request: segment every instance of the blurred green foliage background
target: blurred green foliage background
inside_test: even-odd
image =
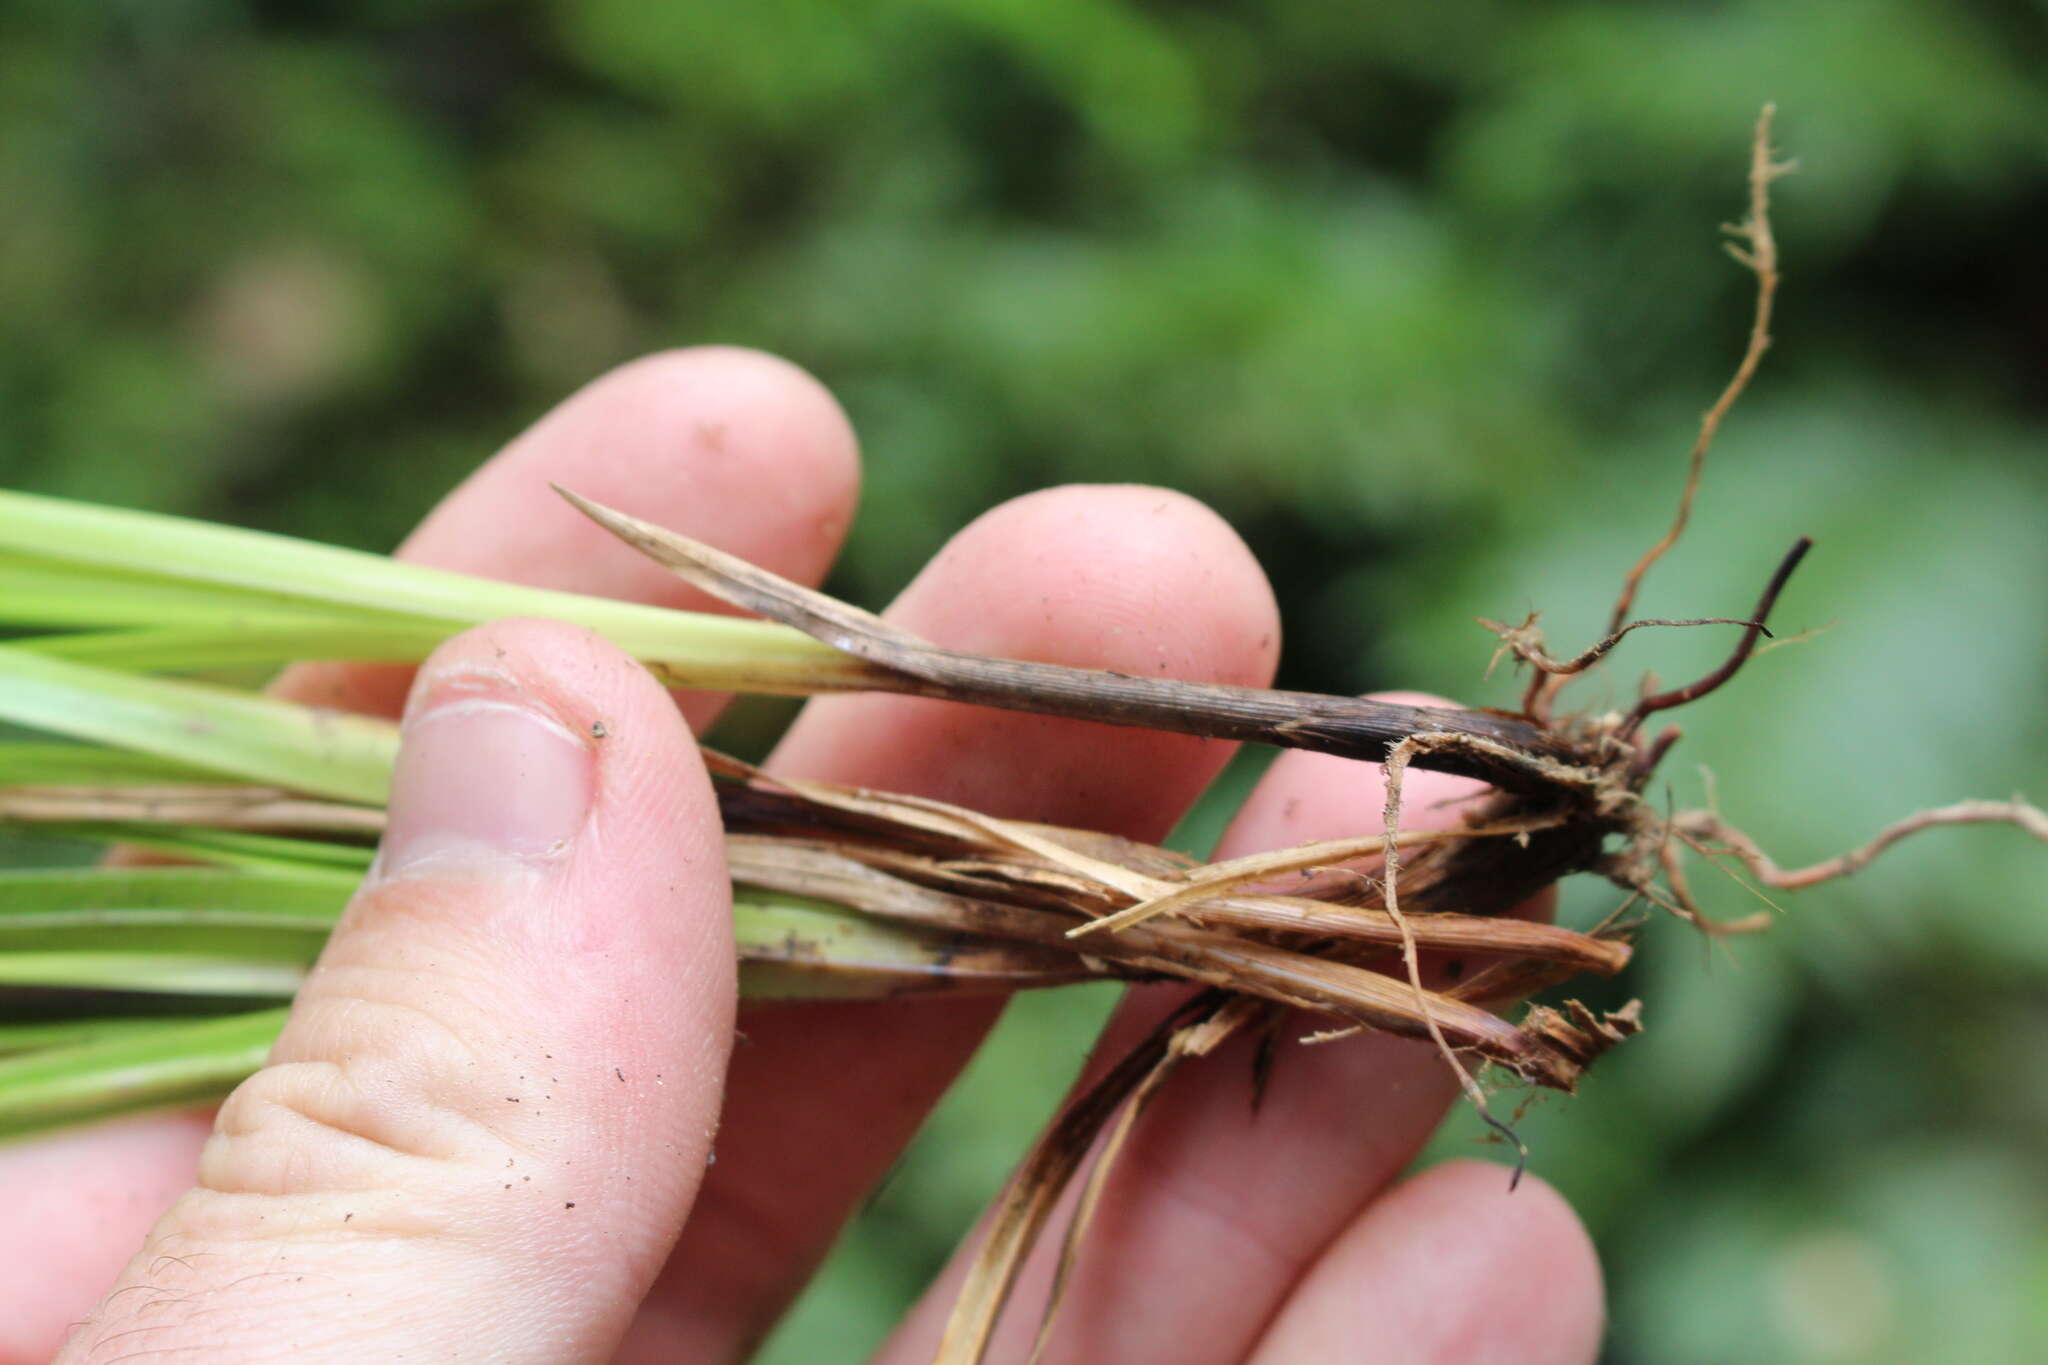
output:
[[[1768,658],[1686,720],[1676,799],[1701,799],[1692,764],[1712,764],[1723,809],[1791,860],[1831,853],[1919,805],[2048,786],[2048,384],[2048,21],[2025,0],[1605,4],[1448,0],[1421,8],[1280,0],[916,0],[680,5],[546,0],[9,0],[0,7],[0,481],[386,549],[465,471],[576,385],[645,350],[714,339],[776,349],[831,384],[864,434],[866,504],[834,589],[879,604],[959,524],[1000,498],[1057,480],[1153,480],[1203,496],[1240,527],[1273,575],[1291,629],[1284,684],[1345,692],[1399,684],[1506,703],[1517,683],[1480,677],[1492,643],[1470,620],[1543,608],[1554,641],[1590,639],[1621,571],[1667,519],[1694,423],[1740,351],[1750,281],[1716,249],[1715,226],[1740,214],[1749,125],[1767,98],[1802,169],[1777,196],[1787,279],[1776,352],[1723,436],[1691,536],[1640,603],[1651,614],[1738,614],[1796,533],[1820,540],[1781,620],[1835,629]],[[1770,935],[1719,952],[1663,923],[1618,991],[1646,996],[1650,1031],[1599,1068],[1581,1097],[1528,1115],[1535,1169],[1574,1197],[1604,1251],[1613,1303],[1612,1362],[2016,1360],[2048,1336],[2048,856],[2007,831],[1957,831],[1909,847],[1851,883],[1801,897]],[[1046,1112],[1109,997],[1087,991],[1027,1000],[848,1238],[765,1361],[851,1359],[920,1287]],[[1724,635],[1632,639],[1603,695],[1703,668]],[[1748,913],[1741,889],[1700,875],[1712,909]],[[1182,834],[1195,847],[1218,827],[1225,791]],[[1598,886],[1567,898],[1574,917],[1612,903]],[[1477,1128],[1455,1120],[1438,1145],[1465,1151]]]

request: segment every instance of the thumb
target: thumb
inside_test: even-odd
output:
[[[707,1161],[732,1032],[735,974],[723,848],[714,800],[688,731],[665,691],[621,653],[588,633],[553,623],[513,620],[473,630],[437,650],[413,684],[379,860],[330,940],[266,1066],[226,1101],[202,1156],[198,1183],[169,1210],[60,1361],[173,1356],[237,1359],[572,1361],[608,1356],[683,1223]]]

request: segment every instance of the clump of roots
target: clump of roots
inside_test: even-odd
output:
[[[979,1361],[1026,1255],[1093,1147],[1103,1148],[1080,1203],[1044,1321],[1049,1324],[1076,1245],[1123,1136],[1169,1071],[1236,1031],[1271,1023],[1274,1010],[1304,1008],[1336,1019],[1333,1036],[1368,1028],[1430,1040],[1484,1118],[1505,1134],[1467,1060],[1493,1064],[1525,1082],[1568,1091],[1597,1057],[1640,1029],[1640,1003],[1602,1015],[1575,1001],[1531,1009],[1513,1026],[1495,1012],[1586,971],[1613,972],[1628,958],[1631,906],[1646,900],[1713,934],[1760,927],[1758,920],[1716,925],[1702,913],[1683,872],[1684,850],[1740,864],[1765,887],[1792,889],[1850,873],[1908,832],[1941,824],[2006,820],[2048,840],[2048,816],[2022,803],[1976,802],[1910,817],[1858,851],[1804,870],[1781,871],[1751,839],[1710,813],[1660,814],[1643,792],[1680,733],[1673,726],[1645,739],[1649,718],[1708,696],[1735,678],[1767,635],[1771,610],[1812,543],[1802,537],[1784,557],[1748,617],[1702,621],[1630,620],[1639,583],[1686,529],[1713,437],[1767,350],[1779,274],[1768,189],[1792,167],[1773,158],[1768,107],[1757,124],[1749,173],[1750,204],[1729,248],[1757,279],[1755,318],[1738,369],[1701,423],[1674,523],[1627,573],[1604,639],[1571,658],[1552,657],[1533,618],[1514,628],[1488,622],[1507,654],[1532,671],[1519,714],[1412,712],[1338,699],[1166,684],[950,655],[868,616],[572,496],[585,511],[698,586],[859,655],[894,690],[1319,749],[1383,762],[1386,780],[1385,834],[1199,867],[1169,865],[1161,851],[945,811],[943,838],[988,845],[964,863],[960,846],[911,871],[896,853],[819,851],[816,858],[888,870],[945,895],[1015,877],[1040,888],[1052,876],[1085,901],[1086,922],[1057,931],[1027,925],[1021,907],[974,930],[1072,944],[1101,970],[1182,977],[1208,986],[1067,1108],[1010,1183],[945,1333],[940,1362]],[[1639,627],[1739,625],[1742,634],[1721,667],[1683,687],[1646,691],[1625,714],[1562,714],[1560,692]],[[1563,874],[1597,871],[1628,893],[1607,921],[1585,934],[1496,917]],[[1411,765],[1482,776],[1497,789],[1450,831],[1403,831],[1402,779]],[[1486,956],[1482,969],[1432,989],[1421,962],[1424,951]],[[1272,894],[1276,877],[1339,869],[1309,896]],[[785,782],[794,796],[850,809],[845,795]]]

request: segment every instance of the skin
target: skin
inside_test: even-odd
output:
[[[509,690],[578,738],[600,717],[608,738],[555,755],[575,776],[506,800],[585,802],[575,837],[520,856],[397,858],[351,905],[269,1066],[213,1115],[153,1115],[0,1149],[0,1360],[239,1359],[741,1360],[771,1327],[979,1042],[1001,1006],[961,1001],[755,1007],[735,1012],[728,901],[714,807],[691,741],[723,699],[667,696],[606,643],[557,623],[487,625],[442,647],[419,683],[392,668],[301,666],[279,681],[287,695],[396,716],[414,688],[400,786],[437,791],[469,742],[438,707],[462,688]],[[1591,1361],[1603,1326],[1600,1274],[1585,1232],[1557,1194],[1532,1177],[1510,1198],[1500,1168],[1458,1162],[1398,1180],[1455,1093],[1429,1049],[1376,1037],[1283,1052],[1259,1113],[1248,1105],[1248,1042],[1178,1074],[1138,1127],[1097,1220],[1047,1358],[1057,1362]],[[708,348],[627,365],[574,395],[449,496],[400,551],[407,559],[511,579],[701,609],[711,605],[558,505],[551,479],[809,582],[822,577],[853,514],[859,459],[846,419],[822,386],[781,360]],[[1205,507],[1157,488],[1062,487],[999,506],[959,533],[889,610],[890,619],[953,648],[1203,680],[1267,683],[1279,645],[1271,593],[1243,543]],[[774,757],[773,770],[943,797],[1000,814],[1160,837],[1229,757],[1227,744],[899,698],[861,696],[812,701]],[[1278,761],[1224,836],[1222,856],[1377,828],[1382,794],[1373,767],[1292,752]],[[883,1348],[880,1362],[928,1360],[958,1273],[956,1261]],[[1136,990],[1108,1030],[1104,1055],[1139,1035],[1177,996]],[[1418,813],[1466,784],[1416,773],[1407,809]],[[1025,1358],[1029,1309],[1005,1325],[991,1360]],[[1028,1267],[1019,1303],[1043,1294],[1050,1260]]]

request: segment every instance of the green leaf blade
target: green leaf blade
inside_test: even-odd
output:
[[[116,1030],[111,1034],[0,1059],[0,1137],[15,1136],[133,1111],[217,1100],[262,1065],[287,1016],[287,1009],[276,1008],[193,1022],[165,1022],[152,1027]]]

